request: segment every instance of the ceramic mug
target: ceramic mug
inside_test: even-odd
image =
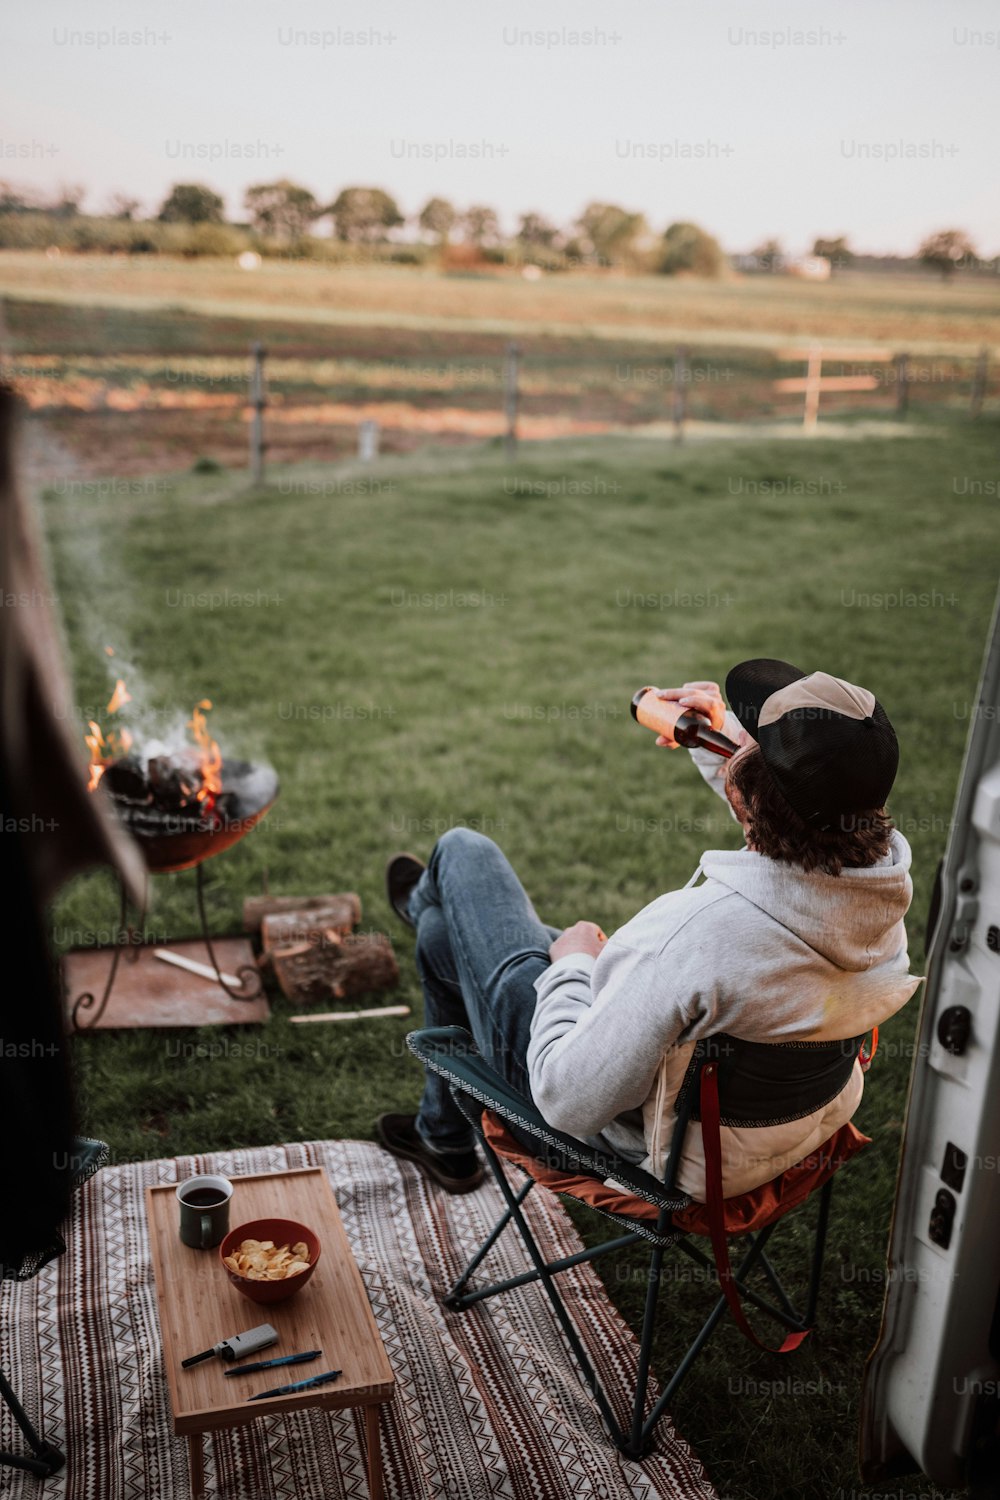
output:
[[[194,1249],[206,1249],[219,1245],[229,1230],[230,1202],[233,1192],[233,1184],[224,1177],[215,1174],[190,1177],[177,1187],[176,1194],[180,1208],[179,1234],[183,1243]]]

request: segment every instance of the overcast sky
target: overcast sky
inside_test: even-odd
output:
[[[674,219],[693,219],[713,231],[729,250],[746,250],[773,234],[790,250],[808,249],[814,236],[846,233],[856,249],[911,252],[925,233],[939,227],[966,227],[983,255],[1000,252],[997,185],[1000,9],[986,0],[842,0],[838,3],[634,0],[599,5],[590,0],[395,0],[367,5],[350,0],[175,0],[155,7],[144,0],[9,0],[0,28],[0,177],[19,185],[86,184],[86,207],[98,211],[113,191],[129,192],[154,211],[173,181],[204,181],[223,193],[230,216],[239,218],[246,186],[288,175],[327,202],[346,184],[383,185],[410,214],[432,194],[495,207],[509,230],[526,209],[567,224],[593,198],[643,211],[658,231]]]

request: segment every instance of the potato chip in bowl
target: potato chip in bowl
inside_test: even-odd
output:
[[[258,1303],[278,1302],[292,1296],[304,1286],[314,1271],[320,1252],[319,1238],[306,1226],[295,1221],[272,1218],[253,1221],[232,1229],[219,1246],[220,1258],[230,1280],[243,1295]]]

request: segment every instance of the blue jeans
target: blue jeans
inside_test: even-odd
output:
[[[431,1027],[457,1025],[470,1030],[481,1053],[503,1078],[530,1100],[526,1055],[535,1000],[534,981],[549,964],[549,947],[561,930],[542,924],[508,860],[492,840],[473,830],[457,826],[438,839],[427,867],[409,897],[408,910],[416,925],[416,958],[425,1000],[425,1025]],[[467,1151],[475,1144],[474,1132],[455,1102],[446,1079],[428,1069],[415,1127],[426,1143],[439,1151]]]

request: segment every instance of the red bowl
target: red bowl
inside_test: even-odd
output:
[[[321,1252],[320,1242],[316,1234],[302,1223],[281,1218],[268,1218],[248,1222],[230,1230],[219,1246],[220,1261],[229,1280],[248,1299],[261,1305],[285,1301],[303,1288],[312,1276]],[[225,1257],[234,1253],[245,1239],[270,1240],[278,1247],[303,1242],[307,1245],[309,1263],[306,1269],[281,1280],[257,1280],[247,1278],[231,1270],[224,1262]]]

